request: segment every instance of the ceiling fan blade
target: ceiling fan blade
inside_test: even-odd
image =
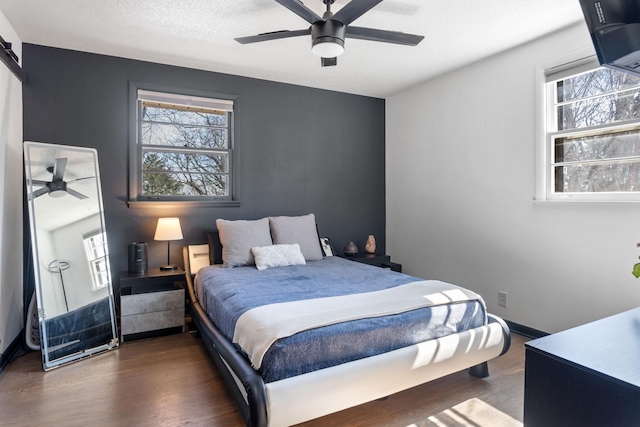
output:
[[[275,0],[280,4],[296,14],[311,24],[324,20],[310,9],[305,6],[300,0]]]
[[[67,189],[66,191],[73,196],[79,199],[87,199],[88,197],[83,194],[76,191],[67,187]]]
[[[56,158],[55,161],[53,168],[53,181],[59,181],[63,180],[64,174],[66,167],[67,162],[67,158]]]
[[[336,13],[331,19],[338,21],[344,24],[344,25],[348,25],[381,2],[383,0],[352,0]]]
[[[82,181],[90,179],[95,179],[95,176],[87,176],[89,177],[85,177],[74,179],[75,180],[66,181],[68,185],[75,182]]]
[[[350,26],[346,28],[346,37],[357,39],[406,45],[414,46],[420,43],[424,38],[424,36],[403,33],[401,32],[391,31],[359,27]]]
[[[254,36],[250,36],[235,38],[235,40],[242,44],[254,43],[259,42],[300,36],[307,35],[311,35],[311,27],[310,29],[293,31],[285,30],[272,32],[259,34]]]
[[[331,66],[336,66],[337,64],[337,57],[332,57],[334,58],[321,58],[321,63],[322,67]]]
[[[48,187],[45,187],[35,191],[30,195],[29,200],[31,200],[48,193],[49,189]]]

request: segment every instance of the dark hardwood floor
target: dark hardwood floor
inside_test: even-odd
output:
[[[39,352],[30,352],[13,360],[0,375],[0,426],[200,426],[223,427],[244,426],[242,419],[220,376],[200,342],[193,334],[186,333],[142,341],[123,343],[119,349],[48,372],[41,371]],[[491,375],[488,379],[478,379],[461,372],[394,395],[385,400],[376,401],[308,422],[303,426],[426,426],[428,417],[475,397],[519,422],[523,420],[524,344],[527,339],[513,333],[511,349],[507,354],[489,363]],[[480,427],[494,427],[488,424]]]

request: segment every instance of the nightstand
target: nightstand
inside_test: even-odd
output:
[[[359,253],[353,256],[339,255],[346,259],[375,266],[392,270],[398,272],[402,272],[402,265],[397,263],[391,262],[389,255],[382,254],[378,254]]]
[[[122,272],[120,276],[120,313],[121,341],[185,332],[185,304],[184,271],[180,269],[168,271],[155,268],[141,274],[136,273]]]

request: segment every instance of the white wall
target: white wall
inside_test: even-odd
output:
[[[38,243],[38,264],[37,262],[38,271],[33,273],[38,277],[34,282],[39,283],[41,291],[40,297],[41,304],[44,309],[44,313],[47,318],[51,318],[67,312],[65,300],[65,296],[61,281],[54,275],[49,273],[47,269],[49,262],[57,258],[55,244],[51,231],[36,231],[36,236]]]
[[[22,154],[22,87],[19,81],[4,64],[0,64],[0,353],[4,353],[8,346],[19,334],[23,325],[22,318],[23,308],[22,297],[23,292],[22,273],[22,197],[23,193]],[[5,40],[13,43],[12,50],[21,58],[21,42],[4,15],[0,11],[0,34]]]
[[[84,235],[100,229],[101,225],[99,213],[64,226],[52,231],[39,230],[37,234],[39,265],[39,279],[45,315],[49,319],[92,303],[108,296],[108,288],[94,289],[91,268],[85,251],[84,240]],[[59,273],[49,271],[49,266],[54,260],[65,261],[69,267],[62,271],[62,280]]]
[[[57,258],[68,262],[70,266],[68,271],[63,272],[64,280],[68,302],[69,310],[73,310],[99,300],[108,296],[108,288],[94,290],[91,268],[85,251],[84,240],[84,235],[100,229],[101,225],[100,215],[96,214],[60,228],[53,232]]]
[[[640,281],[630,274],[640,252],[635,243],[640,242],[640,203],[562,203],[534,202],[536,173],[536,93],[543,89],[536,85],[536,65],[578,51],[593,50],[586,26],[578,25],[425,83],[387,99],[386,143],[387,251],[409,274],[448,281],[470,288],[483,296],[491,312],[516,323],[551,333],[629,309],[640,306]],[[498,307],[498,291],[508,292],[508,308]]]

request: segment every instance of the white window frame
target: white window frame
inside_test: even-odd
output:
[[[127,203],[129,207],[169,207],[179,204],[187,207],[232,206],[239,206],[237,178],[238,163],[236,146],[234,134],[234,123],[235,119],[234,104],[236,97],[232,95],[191,90],[160,85],[130,82],[129,89],[130,112],[129,119],[129,195]],[[141,131],[141,114],[143,101],[156,102],[166,104],[172,104],[184,107],[191,107],[227,111],[229,120],[228,129],[228,144],[226,149],[217,151],[224,151],[228,158],[228,195],[224,196],[146,196],[142,194],[142,156]]]
[[[603,133],[640,129],[640,118],[615,123],[577,129],[554,131],[557,127],[557,116],[555,108],[549,108],[556,100],[555,82],[571,76],[595,70],[601,66],[594,55],[586,56],[580,53],[576,53],[573,58],[566,58],[563,63],[554,62],[537,65],[536,85],[542,88],[541,95],[537,97],[538,114],[537,127],[539,129],[537,139],[538,143],[537,160],[536,201],[565,202],[640,202],[640,192],[597,192],[555,193],[554,154],[555,139],[566,136],[578,136],[595,135]]]
[[[106,288],[111,283],[111,279],[107,238],[106,233],[99,230],[83,235],[83,240],[85,248],[85,253],[88,262],[92,280],[92,289],[95,291]],[[94,238],[99,235],[102,235],[103,247],[104,255],[100,256],[95,255],[97,246],[92,244],[94,242]],[[106,281],[101,281],[100,278],[106,273]],[[100,264],[104,264],[104,271],[99,268]]]

